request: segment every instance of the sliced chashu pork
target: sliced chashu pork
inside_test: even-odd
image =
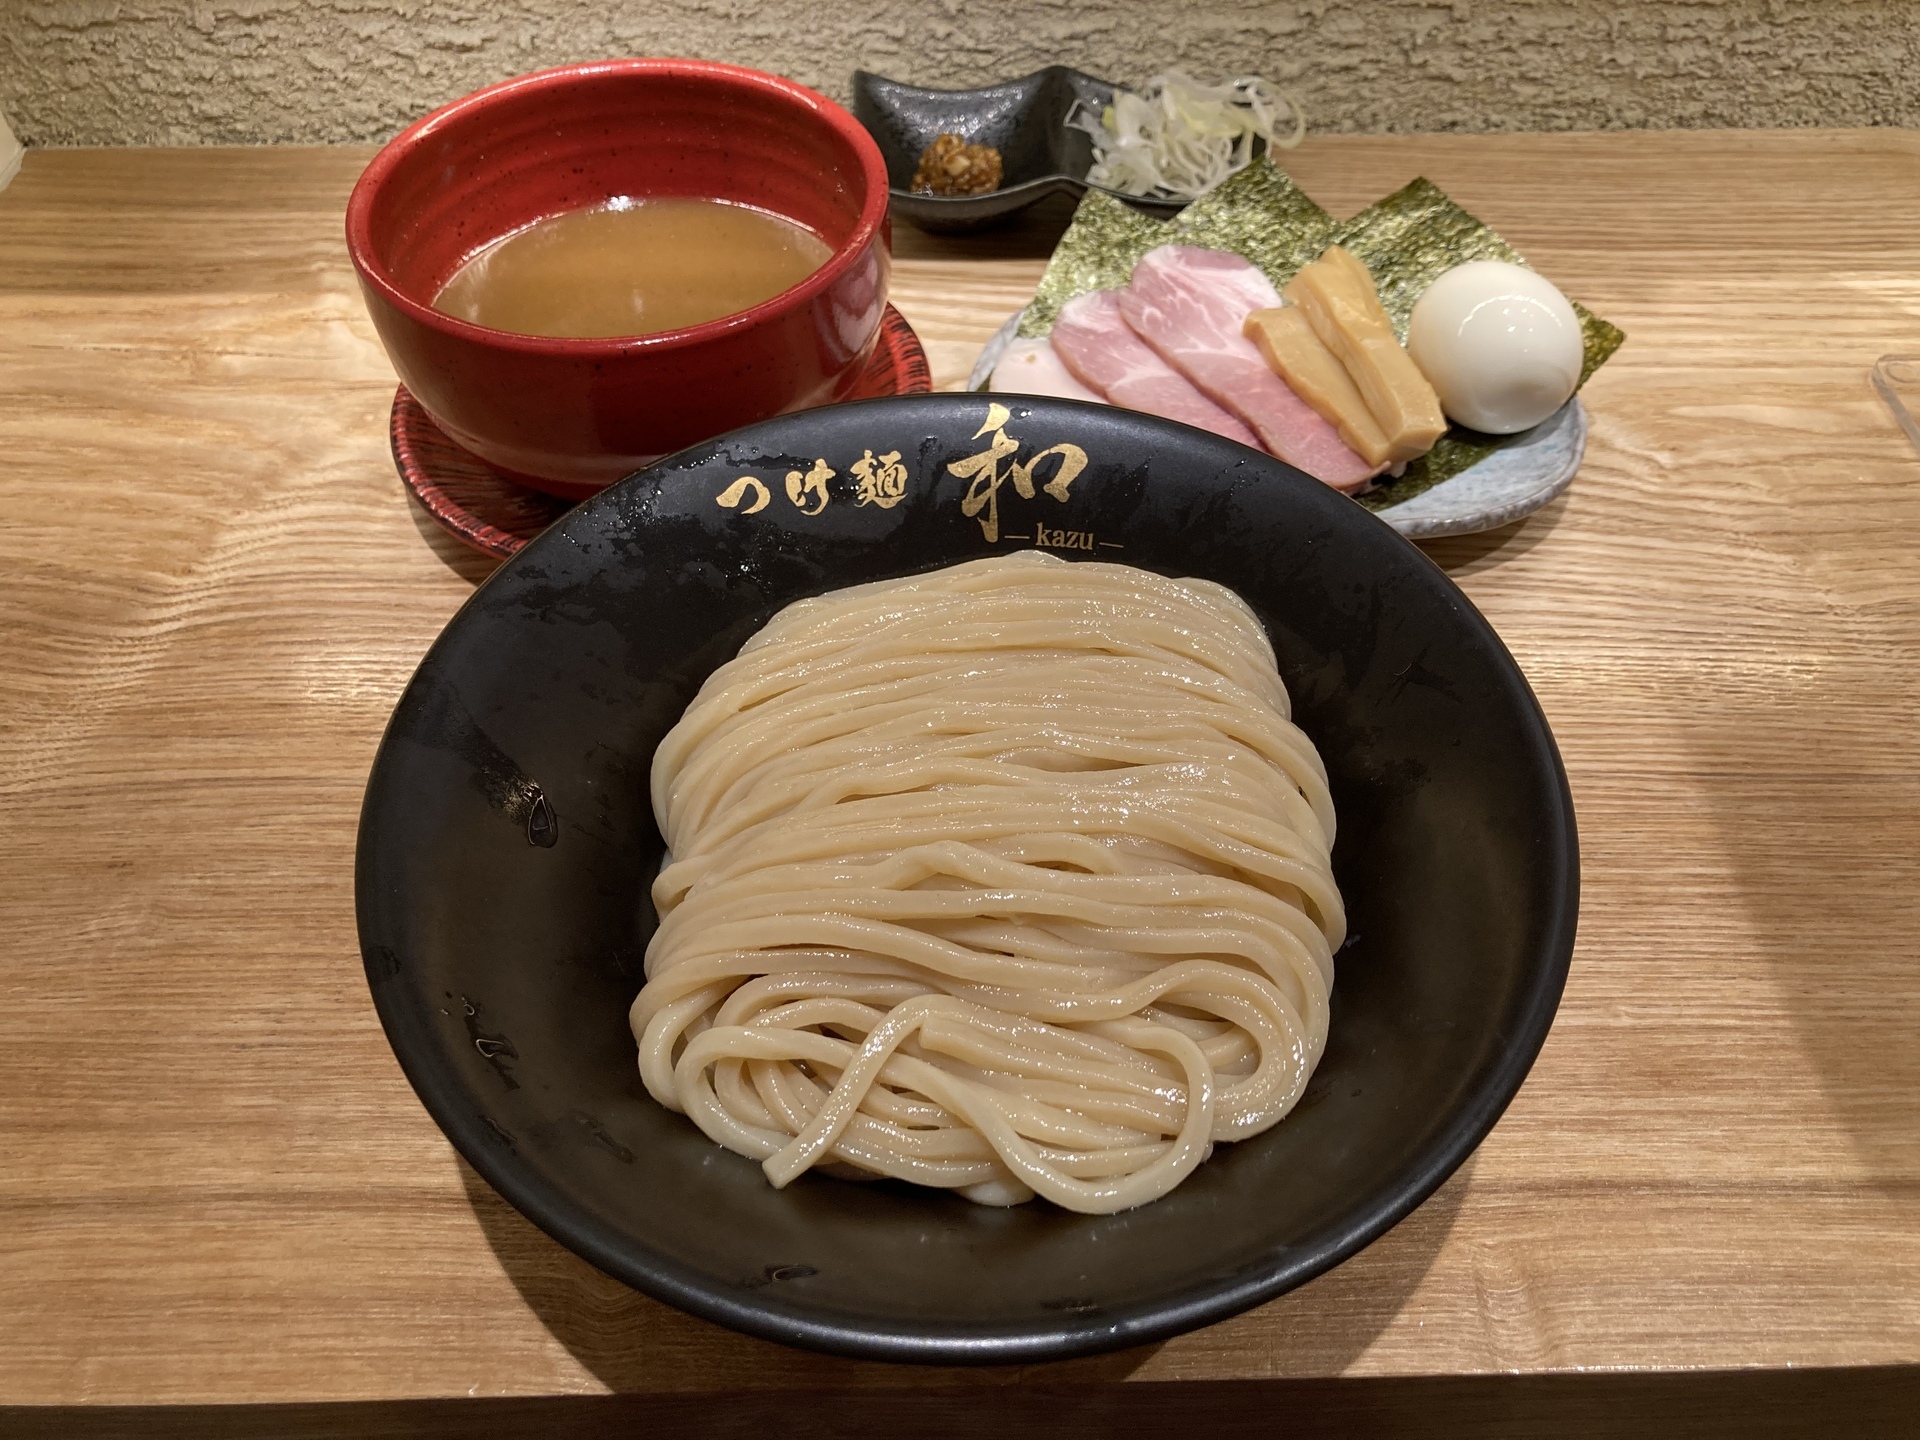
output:
[[[992,392],[1049,396],[1105,403],[1104,396],[1081,382],[1068,370],[1047,338],[1014,338],[991,373],[989,388]]]
[[[1264,274],[1241,256],[1189,246],[1166,245],[1149,252],[1136,264],[1130,285],[1117,293],[1117,306],[1124,320],[1150,347],[1210,398],[1229,409],[1253,429],[1263,447],[1281,459],[1341,490],[1357,489],[1380,470],[1349,447],[1329,423],[1285,384],[1242,332],[1248,313],[1284,303]]]
[[[1069,301],[1062,309],[1050,335],[1053,349],[1078,380],[1103,394],[1111,403],[1194,425],[1259,449],[1259,441],[1247,426],[1200,391],[1137,336],[1122,317],[1115,291],[1095,291]]]

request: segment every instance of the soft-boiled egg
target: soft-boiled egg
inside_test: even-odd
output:
[[[1540,423],[1566,403],[1578,386],[1585,353],[1579,319],[1568,300],[1553,284],[1525,266],[1497,261],[1474,261],[1450,269],[1431,284],[1412,310],[1407,351],[1438,393],[1446,416],[1469,428],[1491,434],[1512,434]]]

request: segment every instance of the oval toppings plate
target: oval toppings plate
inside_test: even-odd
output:
[[[1552,1022],[1573,945],[1578,886],[1574,815],[1552,736],[1515,662],[1461,592],[1410,543],[1337,492],[1243,446],[1143,414],[1067,401],[928,394],[787,415],[684,452],[580,505],[486,581],[434,645],[396,708],[366,789],[355,878],[360,936],[374,1002],[405,1073],[455,1146],[501,1194],[560,1242],[626,1283],[705,1318],[778,1341],[869,1357],[954,1364],[1054,1359],[1158,1340],[1268,1300],[1351,1256],[1425,1200],[1486,1135],[1522,1081]],[[704,680],[779,609],[800,597],[1033,547],[1228,585],[1270,633],[1297,720],[1326,761],[1339,827],[1332,860],[1351,926],[1335,966],[1330,1041],[1300,1104],[1277,1127],[1216,1151],[1164,1199],[1111,1215],[1074,1215],[1042,1201],[993,1209],[944,1192],[803,1173],[785,1189],[645,1094],[628,1019],[654,922],[648,895],[664,851],[647,796],[652,753]]]
[[[1483,532],[1516,522],[1546,505],[1567,488],[1578,472],[1584,456],[1587,432],[1586,410],[1577,395],[1546,421],[1509,439],[1467,469],[1403,501],[1381,504],[1373,512],[1402,534],[1414,540]],[[984,347],[969,376],[968,390],[986,394],[993,371],[1015,338],[1024,310],[1011,315]]]

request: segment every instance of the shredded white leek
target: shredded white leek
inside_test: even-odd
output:
[[[1256,137],[1272,148],[1292,148],[1305,136],[1305,121],[1298,99],[1258,77],[1243,77],[1219,86],[1203,86],[1178,71],[1154,76],[1137,91],[1115,90],[1113,102],[1097,115],[1084,101],[1076,104],[1066,123],[1092,136],[1095,162],[1087,176],[1089,182],[1127,195],[1171,199],[1194,199],[1252,161]]]

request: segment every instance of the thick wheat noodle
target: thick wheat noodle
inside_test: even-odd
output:
[[[838,1176],[898,1178],[1002,1205],[1040,1195],[1074,1211],[1109,1214],[1167,1194],[1220,1142],[1266,1131],[1296,1103],[1326,1042],[1333,955],[1344,939],[1345,916],[1329,863],[1335,817],[1318,752],[1296,727],[1264,628],[1238,597],[1216,584],[1029,552],[833,593],[786,607],[708,681],[654,756],[652,802],[670,854],[652,889],[660,919],[631,1016],[647,1091],[721,1144],[759,1160],[776,1187],[817,1165]]]

